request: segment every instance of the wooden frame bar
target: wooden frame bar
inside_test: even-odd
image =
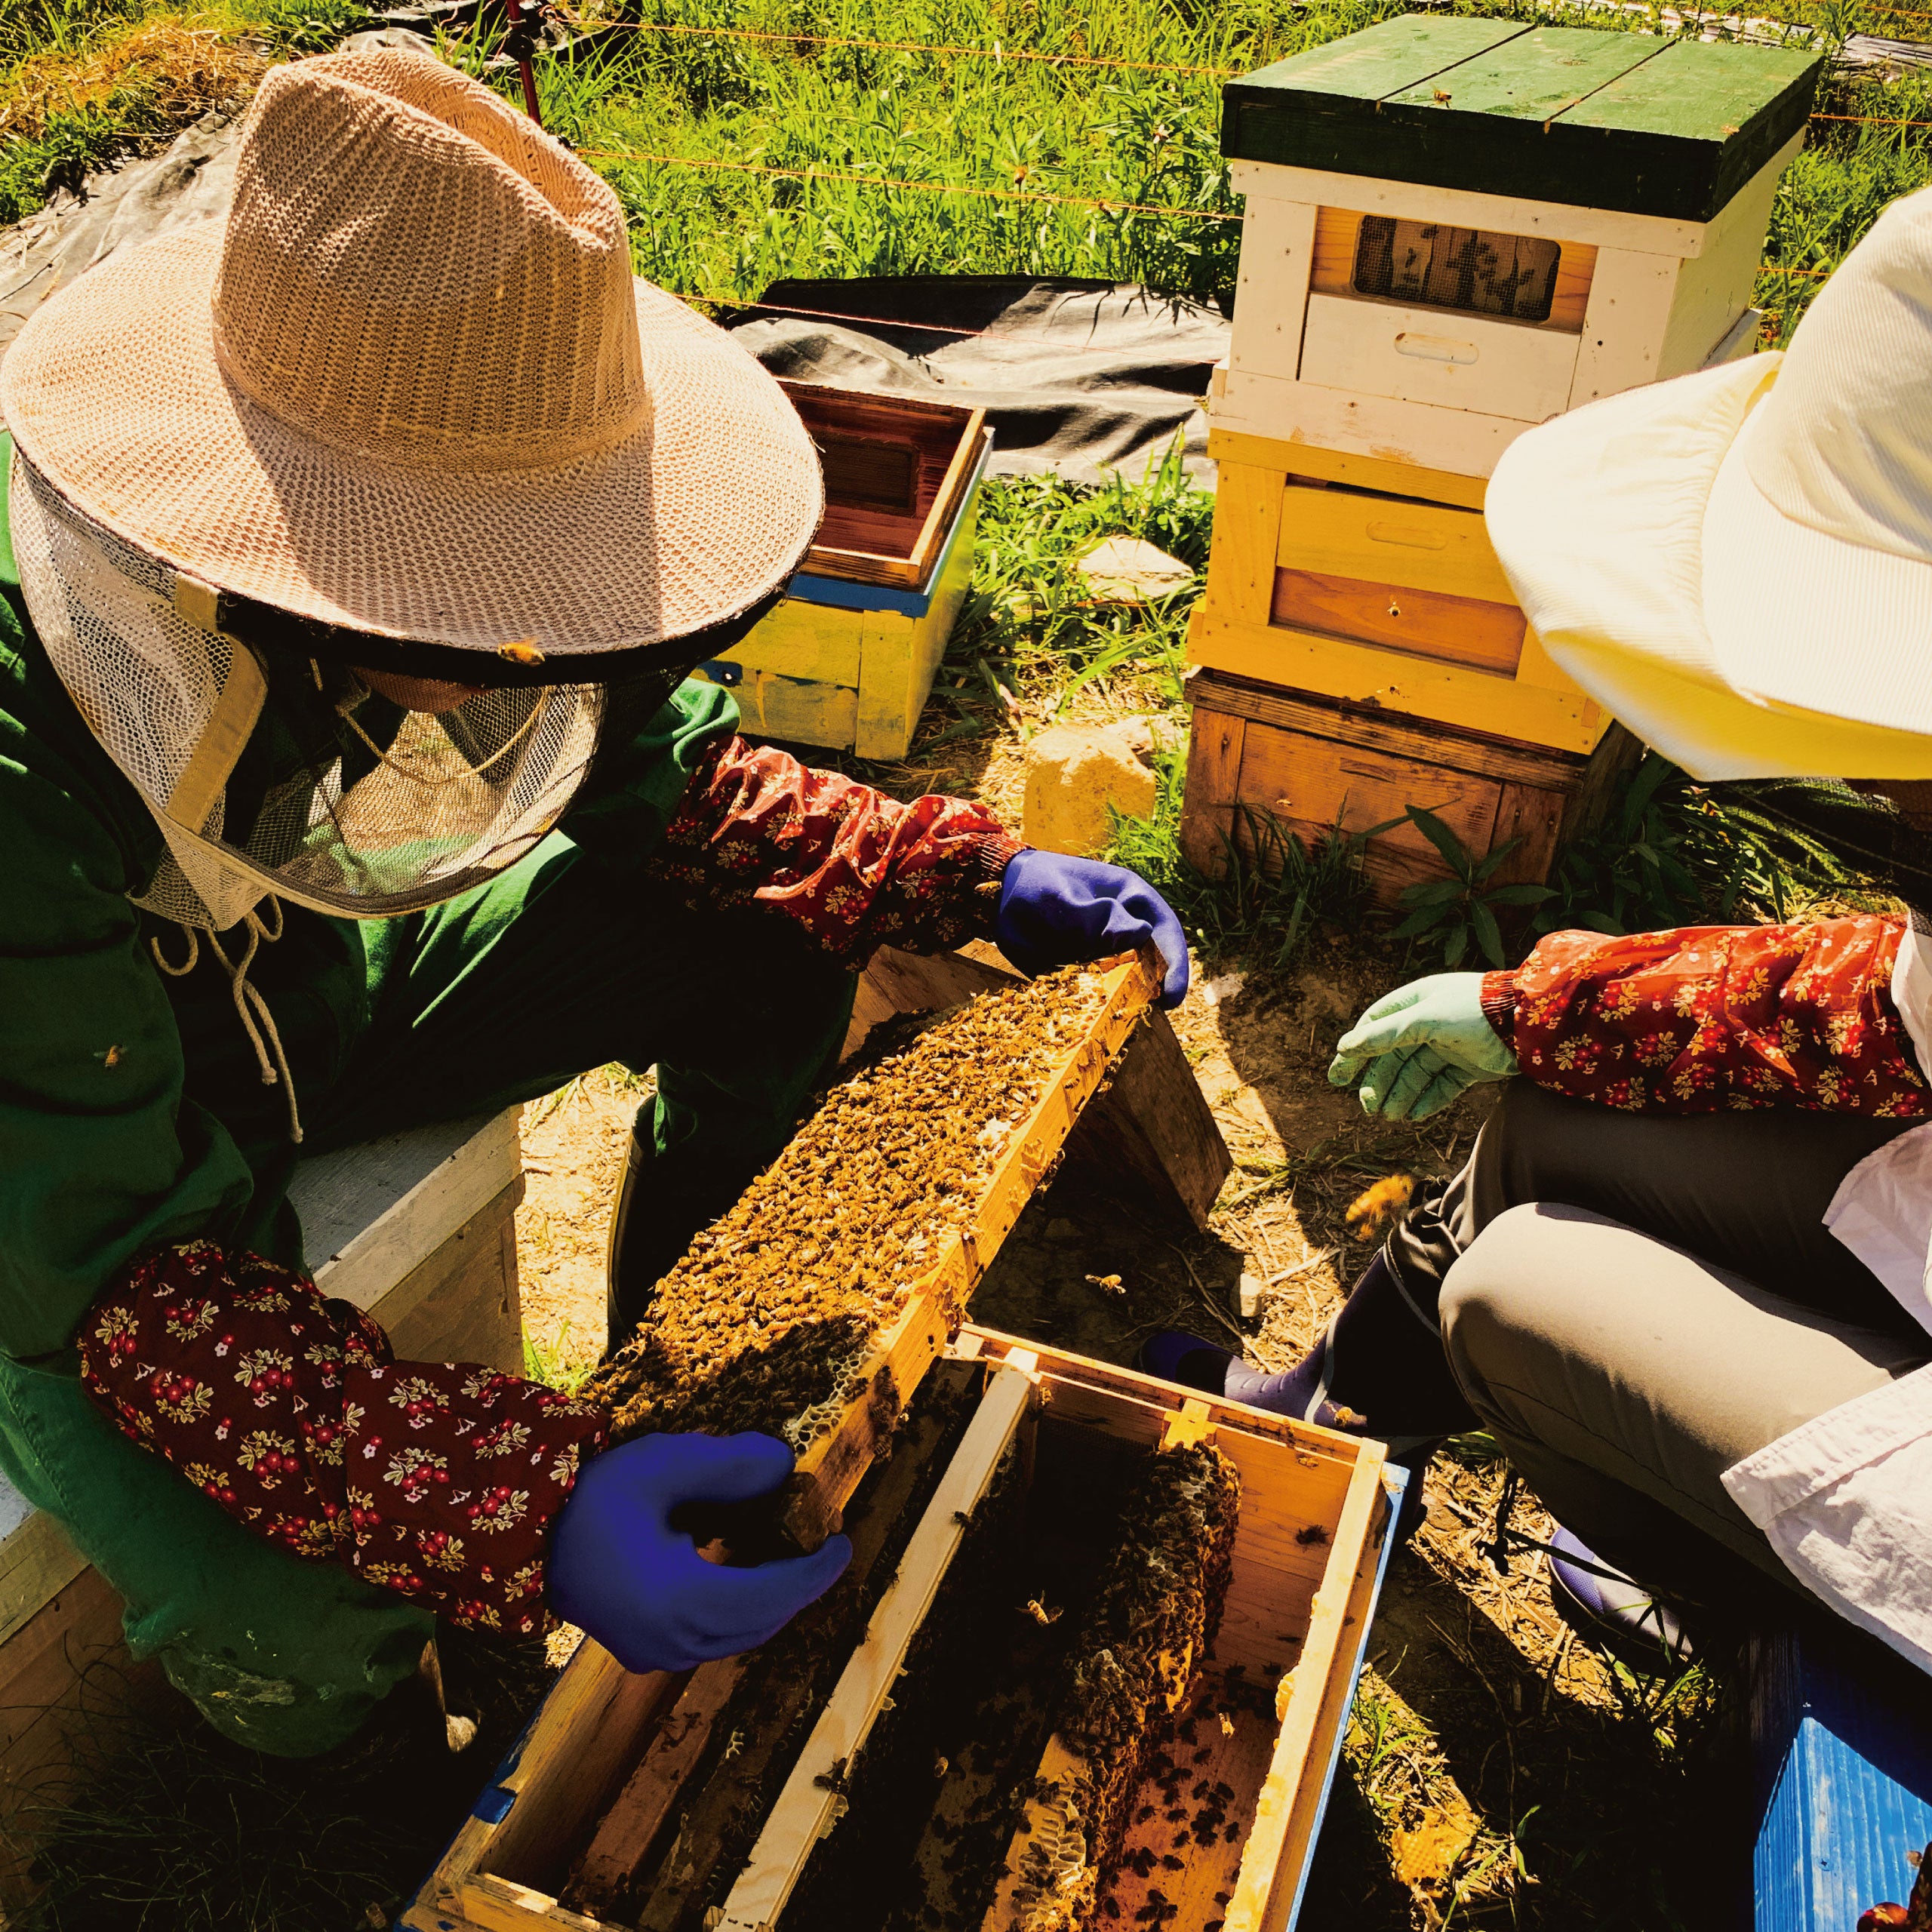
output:
[[[759,1932],[777,1922],[817,1841],[838,1815],[838,1769],[862,1748],[965,1534],[971,1513],[985,1497],[998,1466],[1021,1429],[1033,1396],[1028,1351],[1014,1351],[993,1373],[978,1411],[900,1561],[897,1574],[817,1721],[723,1908],[721,1932]]]

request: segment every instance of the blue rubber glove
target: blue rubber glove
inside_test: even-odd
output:
[[[1097,861],[1023,848],[1004,869],[994,938],[1001,952],[1028,976],[1134,949],[1151,939],[1167,968],[1158,1005],[1170,1009],[1180,1004],[1187,991],[1190,968],[1185,937],[1177,916],[1156,892],[1134,872]]]
[[[1405,985],[1371,1006],[1340,1042],[1327,1075],[1332,1085],[1347,1086],[1360,1077],[1360,1100],[1364,1112],[1392,1119],[1420,1119],[1438,1110],[1474,1084],[1511,1077],[1518,1070],[1515,1056],[1484,1015],[1480,1004],[1483,974],[1475,971],[1434,974]]]
[[[593,1458],[584,1467],[552,1531],[546,1595],[556,1615],[586,1631],[630,1672],[678,1671],[761,1645],[833,1584],[849,1562],[852,1546],[844,1536],[832,1536],[813,1555],[741,1568],[712,1564],[699,1555],[691,1537],[669,1526],[671,1512],[688,1503],[746,1501],[773,1491],[791,1474],[795,1458],[783,1441],[748,1432],[723,1438],[698,1434],[662,1434],[635,1439]]]

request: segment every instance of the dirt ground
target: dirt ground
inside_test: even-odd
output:
[[[1427,1478],[1428,1518],[1392,1567],[1302,1923],[1357,1932],[1432,1932],[1454,1925],[1694,1927],[1730,1924],[1746,1869],[1721,1799],[1741,1779],[1711,1775],[1727,1736],[1701,1672],[1666,1687],[1615,1672],[1571,1639],[1551,1607],[1541,1554],[1517,1554],[1500,1574],[1478,1547],[1490,1540],[1503,1469],[1477,1437],[1438,1458]],[[1335,1039],[1364,1005],[1418,970],[1392,946],[1341,938],[1316,941],[1290,972],[1197,980],[1175,1025],[1237,1164],[1205,1232],[1156,1222],[1080,1171],[1063,1174],[1027,1210],[974,1297],[977,1321],[1121,1362],[1156,1327],[1184,1327],[1220,1338],[1266,1367],[1287,1366],[1321,1330],[1371,1251],[1346,1224],[1349,1207],[1386,1176],[1447,1177],[1466,1158],[1490,1099],[1481,1091],[1417,1128],[1374,1122],[1324,1078]],[[589,1365],[602,1344],[605,1238],[630,1120],[648,1088],[608,1069],[528,1109],[523,1131],[529,1189],[517,1223],[528,1333],[549,1371]],[[1237,1285],[1245,1272],[1267,1284],[1260,1321],[1241,1321]],[[1527,1496],[1512,1521],[1540,1537],[1552,1524]],[[1092,1278],[1118,1275],[1118,1293]]]

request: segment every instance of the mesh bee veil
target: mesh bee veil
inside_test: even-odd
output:
[[[271,894],[326,913],[372,918],[413,910],[451,897],[501,872],[531,849],[559,819],[589,769],[606,705],[604,687],[585,684],[485,690],[441,714],[407,711],[371,693],[349,672],[293,654],[266,654],[182,614],[198,587],[79,512],[16,453],[10,483],[11,528],[27,604],[45,650],[87,723],[155,817],[168,854],[137,904],[191,928],[225,932]]]

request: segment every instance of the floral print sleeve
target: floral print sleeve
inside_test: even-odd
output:
[[[338,1563],[461,1624],[528,1635],[546,1626],[543,1567],[548,1527],[572,1490],[581,1459],[605,1446],[608,1420],[602,1409],[479,1364],[397,1362],[380,1327],[347,1302],[325,1298],[302,1275],[203,1240],[150,1253],[91,1308],[79,1334],[82,1382],[93,1399],[132,1440],[161,1455],[244,1525],[302,1558]]]
[[[1547,936],[1515,972],[1485,975],[1483,1008],[1531,1080],[1561,1092],[1622,1109],[1684,1113],[1783,1106],[1901,1118],[1925,1118],[1932,1109],[1909,1036],[1894,1004],[1890,986],[1903,928],[1898,921],[1866,915],[1806,924],[1697,928],[1616,937],[1574,931]]]
[[[859,967],[882,944],[934,953],[991,934],[997,910],[998,880],[1020,844],[980,806],[958,799],[928,795],[906,805],[839,774],[808,768],[788,754],[734,737],[706,747],[651,866],[656,873],[685,888],[692,901],[728,906],[761,905],[798,920],[829,952]]]

